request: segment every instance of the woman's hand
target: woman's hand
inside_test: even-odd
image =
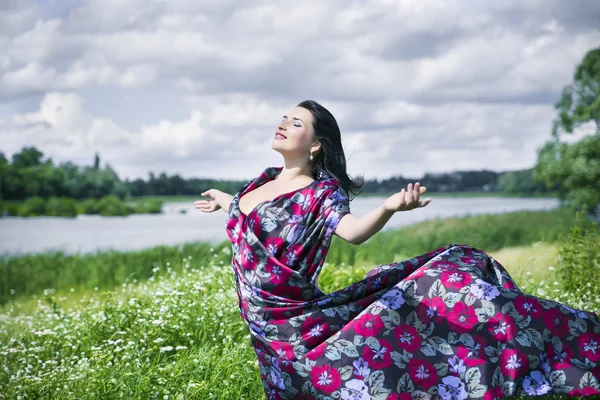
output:
[[[383,205],[384,209],[389,212],[406,211],[419,207],[424,207],[431,202],[432,198],[427,198],[423,200],[420,200],[420,195],[426,192],[426,187],[421,187],[418,181],[413,188],[412,183],[408,185],[407,190],[403,189],[399,192],[386,199]]]
[[[194,202],[195,208],[207,213],[213,212],[218,210],[221,208],[220,203],[220,199],[223,193],[222,191],[215,189],[210,189],[200,194],[203,196],[209,196],[212,198],[209,200],[199,200]]]

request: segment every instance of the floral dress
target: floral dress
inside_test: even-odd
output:
[[[233,247],[232,268],[235,276],[240,315],[247,325],[258,360],[265,394],[267,399],[355,399],[366,400],[477,399],[492,400],[511,395],[534,396],[557,394],[580,396],[600,394],[600,319],[598,314],[586,312],[522,292],[502,265],[484,252],[468,246],[451,244],[404,261],[379,265],[370,270],[363,279],[335,292],[325,293],[316,284],[333,235],[341,217],[350,212],[347,194],[336,180],[326,173],[305,187],[261,203],[245,216],[239,209],[239,198],[277,176],[283,167],[268,167],[260,176],[244,185],[231,201],[225,228]]]

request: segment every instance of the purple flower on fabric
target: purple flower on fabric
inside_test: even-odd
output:
[[[547,355],[544,351],[543,353],[540,354],[540,364],[542,367],[544,371],[544,373],[549,373],[551,369]]]
[[[456,373],[456,374],[460,375],[466,371],[466,367],[464,363],[464,360],[460,359],[458,356],[454,355],[452,358],[448,359],[448,362],[450,366],[449,371],[452,373]]]
[[[531,374],[525,377],[523,383],[523,388],[526,393],[532,396],[539,396],[547,393],[552,389],[548,382],[540,371],[532,371]]]
[[[391,289],[376,302],[383,306],[392,310],[395,310],[401,307],[405,302],[405,300],[402,295],[402,292],[396,289]]]
[[[361,357],[356,360],[353,363],[354,369],[355,367],[354,373],[357,377],[358,376],[365,378],[368,377],[370,373],[370,369],[368,363]]]
[[[457,377],[453,376],[447,376],[442,379],[443,384],[438,384],[438,393],[440,397],[444,400],[465,400],[468,396],[467,392],[466,392],[464,383]]]
[[[363,380],[356,379],[352,379],[345,383],[345,388],[341,389],[341,398],[344,400],[370,400],[371,398],[368,392],[368,387]]]
[[[481,279],[477,279],[476,282],[470,285],[470,290],[472,295],[478,299],[491,300],[495,298],[500,295],[498,288],[494,285],[486,282]]]
[[[266,326],[267,322],[265,321],[258,320],[254,321],[251,321],[249,324],[250,331],[253,332],[257,335],[262,337],[266,336],[266,335],[262,328]]]
[[[285,384],[283,379],[282,372],[278,364],[278,360],[277,358],[273,358],[273,364],[270,370],[270,376],[272,381],[275,385],[281,389],[286,389]]]

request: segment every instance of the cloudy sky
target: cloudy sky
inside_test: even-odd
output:
[[[231,0],[0,0],[0,150],[10,155],[27,145],[34,145],[56,162],[67,161],[91,165],[95,151],[124,178],[147,177],[150,171],[193,177],[251,179],[267,166],[282,165],[282,156],[271,148],[275,127],[284,114],[304,99],[314,99],[332,111],[340,126],[349,173],[375,178],[469,169],[511,170],[534,166],[538,149],[549,137],[554,105],[563,87],[571,82],[575,67],[589,50],[600,45],[600,3],[596,0],[461,0],[333,0],[256,2]]]

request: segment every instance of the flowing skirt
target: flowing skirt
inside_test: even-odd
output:
[[[502,265],[484,252],[465,245],[450,245],[411,259],[375,267],[362,280],[336,292],[320,296],[300,313],[283,321],[271,321],[278,335],[252,332],[252,343],[256,352],[267,399],[375,399],[379,400],[440,399],[498,399],[508,396],[536,396],[556,394],[582,396],[600,394],[600,319],[597,313],[586,312],[522,292]],[[288,340],[280,340],[286,328]]]

